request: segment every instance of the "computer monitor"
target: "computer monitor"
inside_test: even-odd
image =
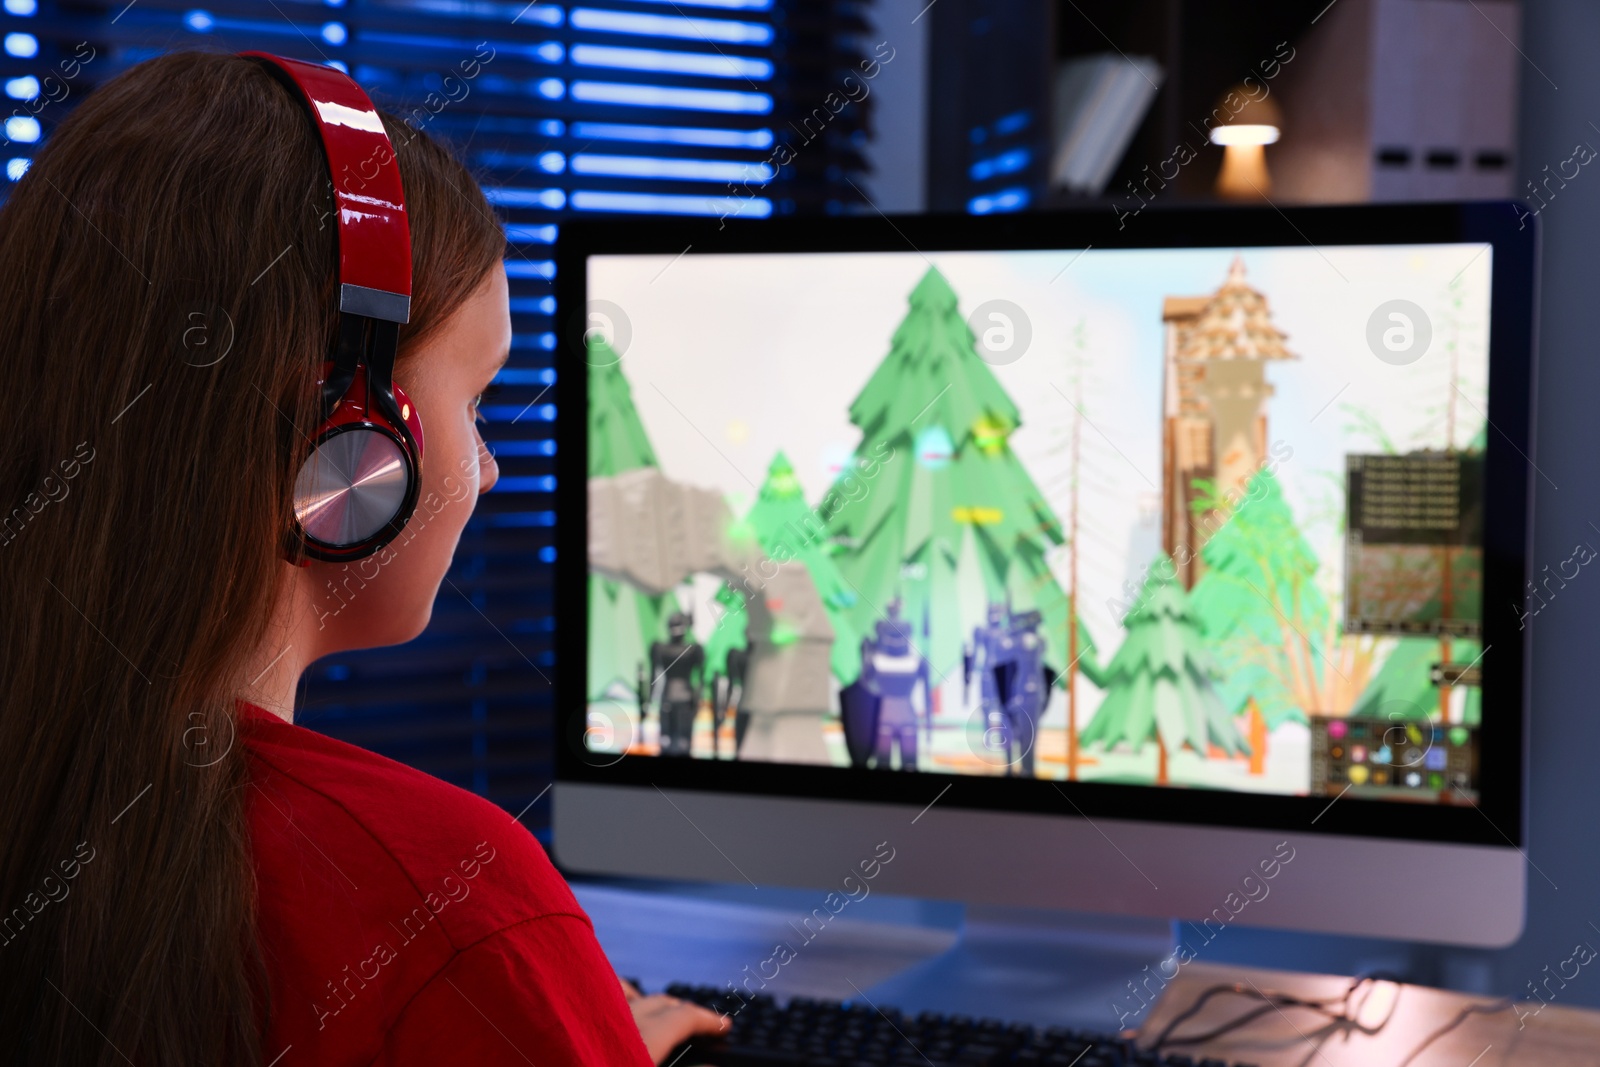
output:
[[[1066,212],[988,217],[631,220],[563,223],[557,258],[557,771],[553,815],[555,856],[571,870],[837,889],[869,868],[888,892],[985,902],[1485,945],[1514,941],[1524,918],[1526,622],[1594,553],[1588,541],[1532,575],[1527,551],[1535,466],[1530,435],[1535,231],[1515,204]]]

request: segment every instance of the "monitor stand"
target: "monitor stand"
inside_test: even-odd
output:
[[[909,1013],[928,1011],[1074,1027],[1107,1033],[1136,1026],[1165,984],[1160,966],[1172,955],[1175,944],[1171,923],[1167,920],[976,904],[968,904],[958,939],[946,952],[911,967],[865,991],[875,1004],[896,1006]],[[1175,964],[1165,963],[1170,980]]]

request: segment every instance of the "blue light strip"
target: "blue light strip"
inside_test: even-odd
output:
[[[491,204],[507,207],[524,208],[543,208],[557,211],[566,205],[567,197],[562,189],[538,189],[490,186],[483,189],[484,194]]]
[[[566,168],[566,158],[561,152],[549,151],[531,153],[511,152],[495,149],[488,149],[475,154],[476,162],[485,167],[520,171],[534,169],[547,173],[562,173]]]
[[[4,120],[3,128],[5,137],[10,143],[37,143],[42,137],[42,127],[38,119],[31,116],[13,114]]]
[[[33,34],[21,32],[9,32],[4,35],[4,49],[7,55],[18,58],[31,58],[37,55],[39,47],[37,38]]]
[[[370,30],[361,30],[358,38],[362,44],[381,44],[414,49],[435,49],[459,52],[463,57],[475,57],[486,63],[478,49],[487,46],[494,50],[489,54],[498,59],[500,55],[508,55],[532,62],[555,64],[563,61],[565,50],[559,42],[522,43],[496,40],[492,43],[430,34],[409,34]]]
[[[545,510],[546,511],[500,513],[487,516],[490,527],[514,528],[535,527],[554,527],[556,520],[555,511]]]
[[[711,7],[733,10],[771,10],[773,0],[681,0],[685,6]],[[680,6],[678,0],[634,0],[638,3],[668,4],[676,8]]]
[[[475,129],[482,133],[503,133],[521,136],[559,137],[565,133],[565,124],[559,119],[510,116],[482,115],[460,125],[464,134]],[[452,119],[447,111],[439,116],[441,122],[449,123]],[[479,80],[482,84],[489,75],[484,75]]]
[[[246,35],[267,35],[277,37],[292,37],[302,41],[317,39],[321,32],[320,25],[299,26],[285,19],[277,21],[242,19],[211,15],[206,12],[194,11],[184,17],[185,26],[193,32],[208,33],[217,30]]]
[[[523,310],[528,314],[551,315],[555,313],[555,303],[553,295],[536,298],[531,298],[534,302]],[[528,339],[534,335],[522,334],[513,334],[513,348],[523,348],[528,347]]]
[[[581,121],[572,123],[570,136],[586,141],[615,140],[641,143],[764,149],[772,146],[774,139],[771,129],[744,130],[640,125]]]
[[[510,279],[526,279],[530,278],[544,280],[554,279],[556,267],[553,261],[506,260],[504,264],[506,276]]]
[[[388,0],[387,7],[405,9],[442,15],[457,19],[469,18],[553,26],[560,26],[564,18],[562,8],[547,4],[519,2],[500,3],[483,0]]]
[[[772,202],[766,198],[714,197],[670,195],[624,192],[574,191],[570,198],[573,209],[589,211],[691,215],[710,215],[730,217],[762,218],[772,215]]]
[[[569,88],[572,99],[587,103],[740,113],[766,114],[773,110],[773,100],[770,94],[734,91],[648,85],[644,84],[574,81]]]
[[[511,347],[514,352],[520,352],[534,350],[553,351],[555,346],[555,333],[545,332],[536,334],[514,333]],[[554,313],[554,298],[550,296],[538,298],[511,298],[513,312],[527,314],[550,315]]]
[[[775,33],[769,25],[718,19],[661,16],[587,8],[573,8],[568,17],[573,28],[593,31],[707,41],[718,43],[749,45],[766,45],[772,42]]]
[[[774,71],[770,60],[729,55],[617,47],[588,44],[576,44],[570,50],[571,63],[583,66],[671,73],[723,78],[756,79],[769,79]]]
[[[967,204],[968,212],[976,215],[1019,211],[1027,206],[1031,198],[1029,190],[1024,187],[1017,187],[971,198]]]
[[[508,241],[519,243],[553,244],[557,236],[557,227],[553,224],[543,224],[505,223],[504,228]]]
[[[761,185],[773,179],[774,171],[768,164],[731,161],[680,159],[636,156],[602,155],[584,153],[571,157],[570,168],[576,174],[697,181],[735,182]]]
[[[542,404],[508,405],[486,405],[480,408],[480,414],[488,421],[494,422],[531,421],[553,421],[555,417],[555,405],[548,403]]]
[[[1006,136],[1020,131],[1028,127],[1032,120],[1032,113],[1027,110],[1021,110],[999,118],[993,125],[995,136]]]
[[[535,96],[550,100],[560,100],[565,94],[565,83],[559,78],[552,77],[532,78],[515,78],[485,73],[476,80],[476,87],[489,94]],[[548,137],[547,129],[560,124],[561,120],[546,120],[534,124],[522,119],[522,125],[536,128]]]
[[[540,492],[547,493],[555,491],[556,478],[552,475],[515,477],[501,476],[496,483],[495,487],[496,491],[515,492]]]
[[[540,368],[534,369],[505,367],[501,369],[494,378],[494,383],[498,385],[515,386],[540,385],[553,385],[556,379],[556,371],[552,368]]]
[[[488,442],[491,452],[497,456],[552,456],[556,454],[558,444],[552,439],[535,439],[533,440],[501,440]]]
[[[1004,152],[999,155],[974,162],[969,171],[972,181],[982,181],[997,176],[1011,174],[1025,168],[1031,160],[1031,151],[1024,147],[1017,147]]]

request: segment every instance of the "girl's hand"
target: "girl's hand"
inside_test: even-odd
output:
[[[677,998],[663,995],[645,996],[624,979],[622,986],[651,1059],[661,1065],[674,1048],[695,1035],[720,1035],[726,1033],[731,1024],[728,1019],[714,1012]]]

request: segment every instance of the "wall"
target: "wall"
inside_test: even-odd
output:
[[[927,13],[928,0],[877,0],[869,12],[875,31],[871,42],[886,41],[894,50],[894,60],[883,67],[872,88],[876,99],[871,141],[864,152],[873,170],[862,185],[877,209],[887,214],[923,212],[927,205],[926,168],[928,137],[928,28],[933,22]]]
[[[1533,570],[1568,559],[1577,540],[1600,545],[1600,421],[1595,418],[1600,379],[1593,308],[1600,283],[1600,168],[1567,163],[1578,144],[1600,150],[1600,74],[1592,44],[1600,38],[1600,6],[1589,0],[1526,0],[1519,62],[1520,130],[1515,185],[1526,200],[1529,181],[1550,179],[1537,220],[1542,238],[1535,461],[1545,477],[1537,477]],[[1600,949],[1600,693],[1590,666],[1600,634],[1600,577],[1583,571],[1529,621],[1533,629],[1527,927],[1519,943],[1500,951],[1481,951],[1244,931],[1227,953],[1239,962],[1345,972],[1383,965],[1455,988],[1526,997],[1584,941]],[[1551,981],[1556,1003],[1600,1007],[1600,968],[1584,968],[1563,987]],[[1576,169],[1577,177],[1563,183],[1549,175]]]
[[[1513,179],[1505,159],[1514,157],[1518,82],[1524,62],[1518,53],[1521,4],[1507,0],[1340,0],[1294,41],[1295,52],[1276,88],[1284,111],[1283,139],[1268,152],[1277,202],[1342,202],[1505,197]]]
[[[1528,928],[1519,944],[1492,957],[1493,978],[1499,990],[1526,993],[1525,984],[1569,957],[1579,940],[1600,947],[1600,801],[1600,701],[1592,667],[1600,631],[1600,576],[1582,572],[1529,623],[1533,626],[1530,858],[1544,874],[1530,870]],[[1600,526],[1600,421],[1594,416],[1600,394],[1600,359],[1596,359],[1594,306],[1600,283],[1600,166],[1590,165],[1560,188],[1539,212],[1542,245],[1538,399],[1535,462],[1559,489],[1540,479],[1535,521],[1534,569],[1566,559],[1578,539],[1600,545],[1594,526]],[[1595,61],[1594,42],[1600,39],[1600,6],[1589,0],[1526,0],[1520,77],[1520,143],[1516,187],[1525,193],[1527,180],[1555,172],[1579,142],[1600,149],[1600,66]],[[1600,1006],[1600,968],[1584,969],[1559,995],[1557,1001]]]

